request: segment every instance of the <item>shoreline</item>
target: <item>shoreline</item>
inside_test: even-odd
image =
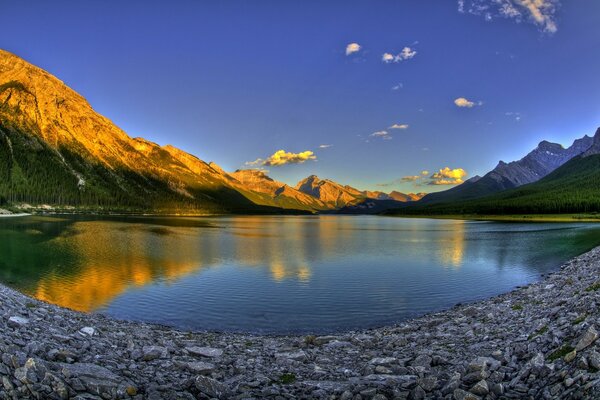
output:
[[[0,284],[0,353],[0,397],[101,398],[171,399],[184,398],[232,398],[237,399],[275,397],[350,399],[440,398],[457,399],[536,398],[593,398],[600,395],[600,348],[598,339],[600,288],[600,246],[571,260],[539,281],[492,298],[454,307],[386,327],[359,330],[324,336],[298,335],[268,335],[204,332],[187,332],[159,325],[113,319],[99,314],[83,314],[36,300]]]

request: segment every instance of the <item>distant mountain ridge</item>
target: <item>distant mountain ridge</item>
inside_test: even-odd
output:
[[[592,146],[594,139],[586,135],[582,138],[575,140],[571,146],[565,149],[562,145],[545,141],[540,142],[536,148],[520,160],[507,163],[500,161],[494,169],[482,177],[473,177],[462,184],[446,191],[428,194],[419,201],[420,204],[431,204],[443,202],[465,200],[477,198],[538,181],[552,172],[573,158],[585,152]]]
[[[357,206],[365,201],[372,200],[387,201],[386,204],[393,205],[394,203],[415,201],[423,197],[422,193],[416,194],[412,193],[406,194],[395,191],[388,194],[380,191],[362,191],[351,186],[347,185],[343,185],[328,179],[322,179],[315,175],[312,175],[296,183],[295,189],[306,194],[318,199],[331,209],[342,209],[352,206]]]

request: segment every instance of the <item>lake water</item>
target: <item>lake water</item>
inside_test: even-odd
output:
[[[104,313],[119,318],[156,322],[188,329],[284,333],[292,332],[317,333],[385,325],[464,302],[485,298],[539,279],[541,274],[554,270],[567,260],[600,244],[600,225],[578,223],[505,223],[362,216],[289,216],[194,218],[122,218],[44,217],[0,218],[0,281],[37,298],[80,311]]]

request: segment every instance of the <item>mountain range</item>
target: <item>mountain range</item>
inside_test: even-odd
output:
[[[531,153],[519,162],[504,165],[499,171],[495,170],[485,176],[493,173],[503,177],[506,182],[510,176],[525,176],[523,175],[499,175],[511,170],[508,166],[515,166],[512,172],[524,170],[524,165],[544,166],[544,171],[553,169],[540,179],[505,190],[495,190],[479,196],[459,199],[453,195],[451,200],[427,202],[425,198],[411,206],[385,212],[389,214],[425,214],[429,215],[458,214],[500,215],[513,214],[549,214],[594,213],[600,212],[600,127],[592,138],[587,136],[576,141],[568,150],[543,142]],[[466,188],[462,193],[475,186],[485,178],[482,178],[471,183],[465,182]],[[529,175],[532,180],[536,177]],[[482,188],[480,193],[486,192]],[[455,192],[460,186],[453,189]]]
[[[428,194],[419,201],[420,204],[432,204],[444,202],[467,200],[477,198],[538,181],[570,160],[588,150],[592,144],[593,139],[587,135],[582,138],[575,140],[571,146],[565,149],[562,145],[545,141],[540,142],[536,148],[520,160],[508,163],[500,161],[494,169],[482,177],[476,176],[466,181],[462,184],[446,191]]]
[[[366,192],[328,180],[323,180],[313,175],[301,181],[294,188],[274,180],[259,170],[239,170],[229,174],[213,162],[209,163],[170,145],[162,146],[141,138],[132,138],[106,118],[97,113],[85,99],[51,74],[6,51],[0,50],[0,203],[30,203],[36,205],[47,204],[97,209],[141,212],[210,214],[221,213],[263,213],[331,211],[375,197],[396,203],[418,200],[422,195],[397,193]]]

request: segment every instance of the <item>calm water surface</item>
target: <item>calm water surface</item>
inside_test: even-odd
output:
[[[0,218],[0,280],[32,296],[80,311],[105,313],[115,317],[163,323],[183,328],[277,333],[296,332],[323,332],[384,325],[464,302],[485,298],[538,279],[567,260],[600,244],[599,225],[576,223],[506,223],[348,216],[294,217],[148,218],[89,218],[59,217]]]

